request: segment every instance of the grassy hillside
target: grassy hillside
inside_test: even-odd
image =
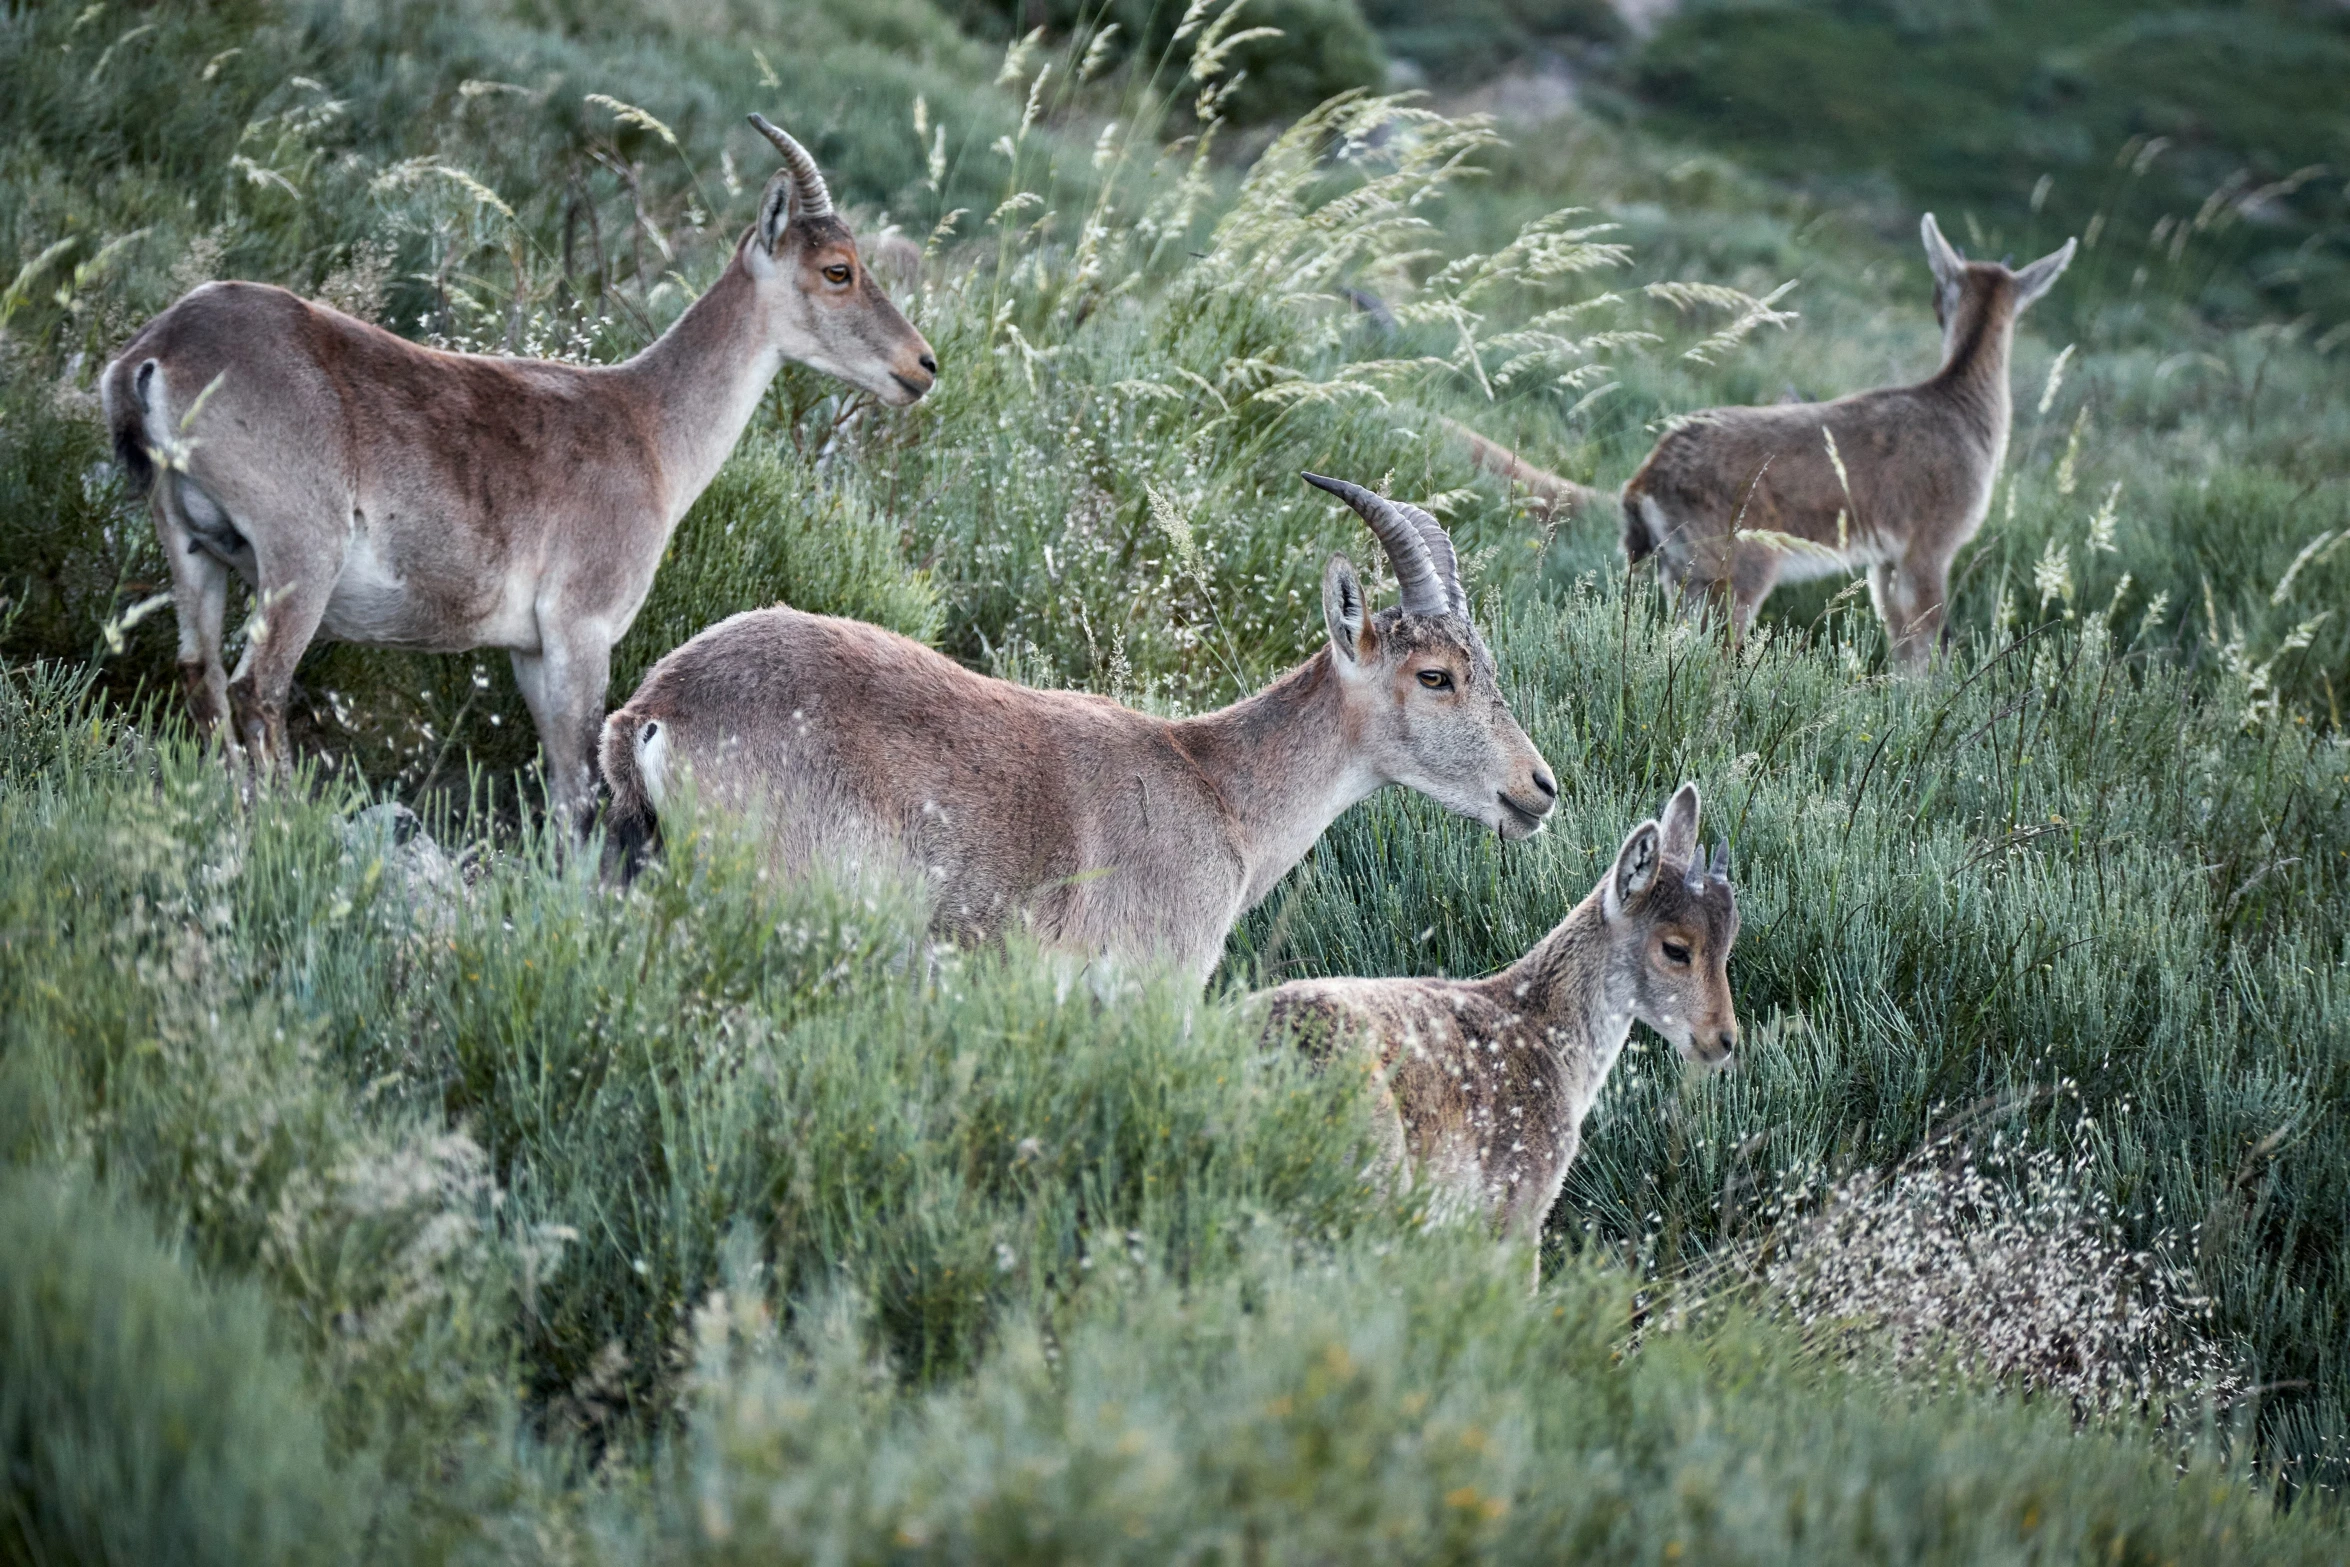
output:
[[[1572,118],[1521,137],[1361,99],[1273,139],[1197,131],[1189,55],[1086,65],[1088,25],[1006,53],[913,0],[840,12],[746,0],[733,5],[29,7],[0,21],[0,231],[21,269],[0,306],[0,580],[0,1431],[6,1560],[1453,1559],[1836,1561],[2339,1559],[2350,1435],[2350,752],[2342,739],[2350,406],[2323,331],[2208,304],[2241,255],[2109,222],[2019,343],[2017,441],[1991,523],[1961,569],[1951,669],[1893,681],[1864,599],[1831,585],[1781,596],[1741,654],[1671,619],[1596,522],[1553,527],[1468,465],[1437,416],[1468,420],[1580,479],[1619,483],[1672,413],[1922,373],[1936,345],[1906,204],[1789,187],[1641,125]],[[768,164],[738,116],[758,106],[812,145],[864,233],[894,226],[932,252],[901,292],[943,362],[936,394],[891,414],[790,370],[679,535],[616,671],[615,697],[693,628],[773,598],[890,623],[984,669],[1186,712],[1231,699],[1316,645],[1321,561],[1370,541],[1294,478],[1309,464],[1429,498],[1453,525],[1517,712],[1563,781],[1554,828],[1508,849],[1413,798],[1352,812],[1238,933],[1210,995],[1010,951],[926,952],[910,901],[772,882],[720,822],[684,833],[626,894],[534,826],[528,721],[499,662],[318,648],[301,669],[302,778],[247,803],[182,728],[152,537],[108,466],[89,388],[107,352],[203,276],[279,280],[433,341],[608,359],[632,351],[717,273]],[[1683,777],[1735,842],[1745,928],[1731,974],[1750,1041],[1735,1072],[1699,1078],[1637,1041],[1594,1115],[1528,1294],[1524,1263],[1367,1179],[1367,1125],[1348,1085],[1255,1050],[1242,990],[1291,973],[1488,972],[1550,926]],[[1715,284],[1685,311],[1646,285]]]

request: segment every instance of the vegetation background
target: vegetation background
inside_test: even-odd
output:
[[[2350,218],[2350,16],[2334,5],[2141,6],[1909,0],[1613,8],[1589,3],[693,0],[169,0],[0,10],[0,973],[0,1547],[7,1561],[1581,1558],[1642,1561],[2339,1560],[2350,1417],[2350,770],[2339,700],[2350,673]],[[992,672],[1185,712],[1231,699],[1316,646],[1321,561],[1369,541],[1294,479],[1309,464],[1424,498],[1454,526],[1517,710],[1563,781],[1554,828],[1507,850],[1414,798],[1356,809],[1240,932],[1209,996],[1008,952],[925,953],[911,906],[768,880],[721,823],[701,823],[625,896],[538,833],[529,725],[501,664],[319,647],[301,670],[302,780],[247,804],[183,728],[153,534],[107,461],[94,376],[136,325],[206,277],[274,280],[433,343],[604,360],[636,350],[720,269],[769,163],[740,117],[756,106],[809,142],[923,328],[946,370],[923,405],[887,414],[791,370],[675,541],[615,685],[713,618],[773,599],[882,621]],[[1735,1072],[1698,1078],[1638,1040],[1600,1104],[1544,1245],[1545,1282],[1374,1184],[1349,1091],[1254,1049],[1244,991],[1292,973],[1486,972],[1515,956],[1592,884],[1626,830],[1688,777],[1735,846],[1746,932],[1731,971],[1751,1042]],[[1990,523],[1960,569],[1951,668],[1896,682],[1864,600],[1835,583],[1779,594],[1741,655],[1671,618],[1600,519],[1552,518],[1468,465],[1451,417],[1584,482],[1620,483],[1671,415],[1725,402],[1822,397],[1930,369],[1936,350],[1915,218],[1927,206],[1980,254],[2085,250],[2018,342],[2016,438]]]

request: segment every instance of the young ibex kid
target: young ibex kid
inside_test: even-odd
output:
[[[1684,1060],[1719,1065],[1730,1057],[1739,1037],[1725,966],[1739,927],[1724,843],[1708,863],[1698,854],[1699,791],[1689,782],[1672,797],[1661,819],[1644,822],[1629,835],[1606,878],[1519,962],[1483,980],[1332,978],[1291,982],[1267,992],[1267,1041],[1290,1041],[1324,1060],[1354,1063],[1374,1078],[1380,1141],[1390,1161],[1406,1166],[1435,1187],[1434,1213],[1481,1211],[1512,1238],[1536,1241],[1578,1149],[1580,1128],[1637,1018],[1668,1038]]]
[[[1998,262],[1969,262],[1945,239],[1930,213],[1921,223],[1944,337],[1944,361],[1935,375],[1917,385],[1873,390],[1825,403],[1723,408],[1696,414],[1666,435],[1623,491],[1623,545],[1632,564],[1652,556],[1691,609],[1726,599],[1733,633],[1741,635],[1776,582],[1867,570],[1873,601],[1900,663],[1915,670],[1930,659],[1943,629],[1950,562],[1982,525],[2004,457],[2011,424],[2009,357],[2018,316],[2051,288],[2074,254],[2074,241],[2015,272]]]

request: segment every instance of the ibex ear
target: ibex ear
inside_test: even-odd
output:
[[[2017,295],[2016,309],[2020,312],[2045,295],[2065,270],[2076,252],[2077,240],[2069,239],[2061,249],[2029,264],[2015,274]]]
[[[1327,630],[1333,650],[1348,664],[1356,663],[1369,652],[1366,625],[1367,612],[1363,589],[1355,569],[1343,555],[1331,557],[1326,567],[1323,588],[1323,605]]]
[[[1694,863],[1698,852],[1698,828],[1701,801],[1697,787],[1693,782],[1685,782],[1668,803],[1661,819],[1661,857],[1668,868],[1684,872]]]
[[[1626,907],[1649,889],[1657,879],[1661,858],[1659,824],[1652,820],[1642,824],[1632,832],[1623,845],[1605,886],[1602,909],[1610,922],[1620,917]]]
[[[1931,269],[1938,282],[1945,285],[1955,284],[1963,277],[1966,258],[1944,237],[1933,214],[1928,212],[1922,219],[1921,234]]]
[[[772,256],[784,231],[788,227],[794,195],[794,186],[789,171],[785,170],[772,175],[762,192],[757,225],[757,238],[762,249]]]

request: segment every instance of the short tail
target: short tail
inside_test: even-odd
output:
[[[621,709],[607,717],[601,740],[601,764],[611,798],[604,815],[606,869],[616,870],[623,882],[631,881],[660,842],[658,810],[665,777],[669,735],[666,723]]]
[[[127,355],[110,365],[101,380],[102,407],[116,455],[134,495],[145,496],[154,484],[156,469],[147,434],[150,421],[149,401],[159,361],[151,357],[134,362]]]
[[[1636,479],[1624,491],[1621,500],[1622,542],[1628,565],[1636,565],[1657,551],[1663,541],[1658,528],[1662,520],[1659,508],[1639,487]]]

